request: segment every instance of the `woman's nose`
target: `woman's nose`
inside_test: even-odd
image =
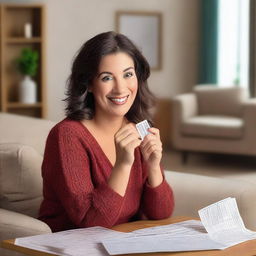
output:
[[[116,92],[121,93],[123,92],[126,87],[125,83],[126,82],[121,79],[116,79],[115,82],[113,90]]]

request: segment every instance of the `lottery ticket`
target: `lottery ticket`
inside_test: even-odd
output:
[[[148,122],[149,121],[145,120],[136,124],[136,129],[137,129],[142,140],[143,140],[146,135],[149,134],[148,128],[150,128],[151,127]]]

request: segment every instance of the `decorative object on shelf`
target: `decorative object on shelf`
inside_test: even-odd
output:
[[[19,91],[19,98],[20,102],[25,103],[36,103],[37,101],[37,87],[36,83],[31,77],[35,76],[37,72],[38,66],[38,52],[29,48],[24,48],[21,53],[21,55],[17,60],[18,68],[19,70],[24,76],[23,80],[20,82]]]
[[[32,24],[30,23],[25,23],[24,28],[24,32],[25,38],[32,38]]]

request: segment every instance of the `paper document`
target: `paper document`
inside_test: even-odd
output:
[[[120,232],[101,227],[96,227],[77,229],[16,239],[14,244],[40,251],[58,255],[69,256],[82,256],[86,255],[95,256],[103,256],[121,254],[156,252],[164,252],[185,251],[204,250],[223,249],[247,240],[256,239],[256,233],[245,228],[243,221],[239,213],[235,198],[228,198],[199,210],[199,215],[202,221],[192,220],[166,225],[136,230],[128,233]]]
[[[239,212],[237,204],[235,198],[229,198],[231,197],[225,199],[199,210],[199,215],[202,222],[208,233],[213,240],[222,243],[227,247],[249,240],[256,239],[256,232],[251,231],[245,228],[245,226]]]
[[[125,237],[131,235],[128,233],[120,232],[101,227],[94,227],[88,228],[76,229],[54,233],[33,236],[29,237],[19,238],[15,239],[15,244],[28,248],[40,251],[58,255],[69,256],[82,256],[86,255],[95,256],[107,256],[109,255],[106,251],[101,243],[101,240],[106,239],[118,237],[119,238]]]
[[[106,249],[110,255],[138,253],[161,252],[188,251],[207,250],[220,249],[223,245],[212,240],[207,233],[205,229],[200,221],[192,220],[191,220],[178,223],[142,229],[131,232],[133,235],[129,237],[123,238],[107,239],[103,240],[103,244]]]
[[[224,249],[236,244],[249,240],[256,239],[256,233],[246,229],[239,213],[235,198],[228,198],[203,208],[198,212],[202,222],[198,221],[189,221],[168,225],[138,230],[133,232],[134,237],[119,238],[103,240],[103,244],[110,255],[137,253],[162,252],[187,251],[201,250]]]

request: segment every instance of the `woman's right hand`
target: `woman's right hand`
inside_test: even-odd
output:
[[[130,123],[120,129],[115,135],[116,156],[116,165],[126,165],[130,166],[133,164],[134,160],[134,152],[135,148],[139,146],[141,142],[142,142],[134,124]]]

